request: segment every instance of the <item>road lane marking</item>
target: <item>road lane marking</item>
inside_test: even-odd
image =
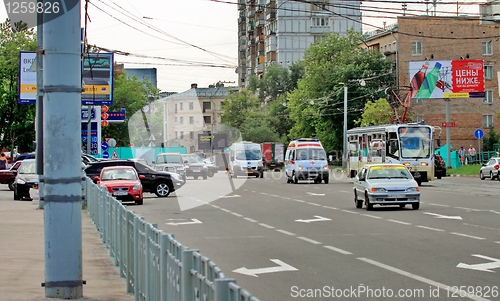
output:
[[[227,209],[223,208],[221,208],[219,209],[225,212],[230,213],[231,211]]]
[[[233,272],[255,277],[258,277],[258,274],[272,273],[276,272],[291,271],[298,271],[298,269],[292,266],[287,264],[280,260],[276,259],[270,259],[270,260],[278,265],[278,266],[262,268],[250,269],[244,267],[237,269],[233,270]]]
[[[335,251],[342,254],[348,255],[352,255],[353,253],[337,248],[336,248],[332,246],[324,246],[324,248],[331,249],[329,250]]]
[[[258,221],[247,217],[243,218],[248,221],[256,223]]]
[[[331,219],[324,217],[315,215],[315,219],[298,219],[294,221],[298,222],[309,223],[313,222],[324,221],[330,221]]]
[[[322,206],[325,208],[335,210],[340,210],[338,208],[329,206]]]
[[[306,203],[311,205],[318,206],[323,206],[321,205],[316,203],[310,202],[308,202]]]
[[[346,193],[352,193],[352,191],[349,191],[339,190],[339,192]]]
[[[357,258],[360,260],[387,270],[413,279],[439,288],[449,292],[453,294],[457,294],[459,296],[469,296],[467,297],[472,300],[485,301],[489,300],[480,297],[474,296],[470,296],[467,292],[462,290],[456,291],[457,286],[452,286],[440,283],[405,271],[367,258]]]
[[[467,210],[469,211],[473,211],[475,210],[470,208],[464,207],[454,207],[457,209]]]
[[[231,214],[236,216],[239,217],[244,217],[242,215],[235,212],[231,212]]]
[[[220,209],[220,207],[216,205],[211,204],[211,206],[215,208]]]
[[[382,217],[372,215],[368,214],[360,214],[363,216],[374,218],[378,219],[382,219]]]
[[[322,243],[305,237],[296,237],[307,242],[314,244],[322,244]]]
[[[426,204],[442,207],[451,207],[448,205],[438,204],[434,203],[428,203]]]
[[[276,229],[276,231],[290,236],[295,236],[295,234],[291,232],[286,231],[281,229]]]
[[[406,225],[413,225],[410,223],[401,221],[389,219],[387,219],[387,221],[401,224]]]
[[[431,230],[435,231],[444,232],[445,230],[434,228],[423,226],[419,225],[415,226],[423,229]]]
[[[462,224],[464,225],[478,228],[492,230],[496,231],[500,230],[500,228],[495,228],[483,226],[474,224],[464,223]]]
[[[496,241],[494,242],[500,244],[500,241]]]
[[[480,237],[466,234],[455,232],[449,232],[452,234],[460,236],[465,237],[471,238],[479,240],[484,240],[485,238]]]
[[[260,225],[267,228],[272,229],[274,229],[276,227],[268,225],[263,223],[259,223],[259,225]]]
[[[306,203],[306,201],[295,199],[291,199],[294,201],[302,203]]]
[[[353,211],[347,210],[342,210],[340,211],[354,214],[358,214],[358,213]]]

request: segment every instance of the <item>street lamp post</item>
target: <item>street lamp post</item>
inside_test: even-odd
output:
[[[343,147],[342,162],[342,166],[344,169],[347,168],[347,161],[348,157],[347,154],[348,150],[347,143],[347,105],[348,87],[345,83],[344,85],[344,109],[343,136]]]

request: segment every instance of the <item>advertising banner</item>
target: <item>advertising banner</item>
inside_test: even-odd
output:
[[[484,97],[484,65],[483,60],[443,60],[441,61],[419,61],[409,62],[410,94],[412,98],[428,99],[429,98],[455,98]]]
[[[36,52],[20,52],[20,58],[19,83],[18,92],[19,90],[18,104],[36,104],[37,88],[37,83],[36,66],[35,62],[36,58]]]

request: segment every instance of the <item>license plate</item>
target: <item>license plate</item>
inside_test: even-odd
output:
[[[112,195],[119,195],[119,196],[123,195],[127,195],[129,193],[126,191],[116,191],[112,193],[114,194]]]
[[[397,199],[401,198],[405,198],[407,196],[400,194],[397,194],[389,196],[392,198],[399,198]]]
[[[199,169],[194,169],[191,171],[196,172],[201,172],[201,170]]]

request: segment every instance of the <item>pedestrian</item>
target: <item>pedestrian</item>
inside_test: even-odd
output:
[[[8,160],[6,157],[5,153],[3,151],[0,155],[0,170],[3,170],[7,168]]]
[[[465,157],[465,150],[463,146],[461,148],[460,146],[459,153],[461,164],[462,165],[464,165]]]
[[[475,164],[475,159],[476,151],[472,144],[471,143],[469,150],[468,148],[469,160],[469,164]]]

